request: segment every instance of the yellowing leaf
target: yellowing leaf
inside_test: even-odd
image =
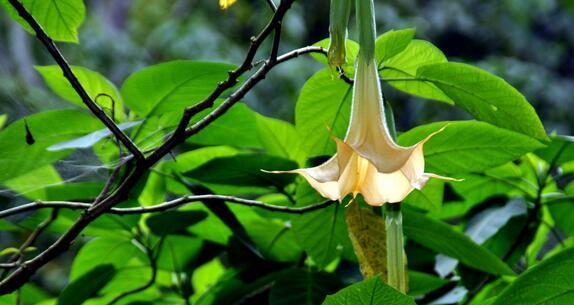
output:
[[[352,203],[345,210],[345,217],[348,228],[349,236],[351,240],[354,250],[359,262],[361,272],[366,279],[377,274],[381,274],[382,279],[386,281],[387,275],[387,271],[386,264],[387,260],[386,247],[386,233],[385,224],[383,218],[375,214],[369,209],[362,208],[356,203]]]

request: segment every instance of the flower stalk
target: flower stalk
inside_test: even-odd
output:
[[[346,50],[347,28],[350,15],[351,5],[351,0],[331,0],[330,9],[330,24],[329,28],[330,36],[330,43],[328,51],[328,60],[330,65],[338,67],[343,66],[346,62]]]
[[[408,290],[407,275],[407,270],[404,250],[403,231],[401,207],[400,203],[392,204],[386,204],[385,215],[385,223],[387,235],[387,284],[405,294]]]

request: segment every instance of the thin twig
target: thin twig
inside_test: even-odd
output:
[[[191,196],[186,196],[155,205],[129,208],[118,208],[112,207],[105,214],[123,215],[162,212],[196,202],[214,200],[221,200],[232,203],[278,212],[296,214],[300,214],[309,212],[323,208],[331,205],[334,201],[327,201],[316,204],[303,207],[293,207],[272,205],[260,201],[245,199],[233,196],[219,195],[195,195]],[[17,214],[42,209],[51,208],[55,208],[75,210],[85,210],[92,207],[92,203],[61,201],[38,201],[5,210],[0,212],[0,219]]]
[[[8,0],[12,6],[18,13],[34,31],[37,37],[60,67],[64,76],[80,97],[82,101],[88,108],[126,147],[139,161],[143,161],[145,157],[142,153],[131,140],[106,114],[90,97],[75,75],[67,62],[53,41],[45,32],[32,15],[26,9],[22,3],[18,0]]]

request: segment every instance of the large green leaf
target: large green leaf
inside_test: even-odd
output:
[[[157,263],[159,269],[175,272],[185,272],[193,261],[199,254],[203,245],[203,241],[200,239],[187,236],[181,236],[171,235],[164,238],[163,241],[158,242],[161,246]]]
[[[84,67],[76,66],[70,66],[78,80],[82,85],[91,99],[111,114],[112,105],[114,105],[115,120],[124,120],[125,116],[123,109],[123,101],[119,92],[115,85],[99,73]],[[50,88],[54,92],[63,99],[74,104],[85,107],[85,105],[80,97],[64,76],[59,66],[53,65],[51,66],[35,66],[36,70],[40,73]],[[103,96],[98,97],[99,94],[104,94],[108,96]]]
[[[436,211],[440,210],[443,202],[445,182],[439,179],[430,179],[422,190],[413,190],[403,201],[403,203],[414,206],[421,209],[429,211]]]
[[[265,117],[261,115],[257,117],[257,132],[261,143],[266,150],[268,154],[277,156],[296,161],[301,166],[305,164],[306,154],[302,146],[301,140],[294,126],[287,122],[276,119]]]
[[[227,72],[234,67],[227,64],[178,60],[147,67],[131,75],[124,83],[121,89],[126,105],[133,111],[143,117],[156,116],[171,112],[182,113],[183,109],[200,101],[213,91],[218,82],[225,80],[228,76]]]
[[[1,131],[0,132],[0,169],[0,182],[15,177],[17,177],[29,171],[51,163],[62,158],[71,153],[71,150],[52,152],[45,150],[51,145],[83,135],[104,127],[98,120],[85,112],[68,110],[54,111],[39,113],[17,121]],[[26,121],[34,141],[34,144],[27,144],[27,136],[25,124]]]
[[[332,274],[301,269],[291,269],[276,281],[270,291],[269,302],[270,305],[320,305],[328,294],[334,293],[342,287],[342,284],[338,278]]]
[[[441,278],[425,273],[414,271],[409,271],[408,275],[409,283],[409,289],[408,294],[414,296],[419,296],[424,295],[435,290],[444,286],[450,282],[448,279]]]
[[[341,247],[351,247],[344,216],[344,207],[339,204],[335,204],[326,208],[316,211],[297,216],[293,218],[293,229],[301,246],[321,269],[329,264],[336,258],[342,254]]]
[[[78,29],[84,20],[85,14],[85,8],[83,0],[20,0],[27,10],[36,20],[46,32],[50,38],[57,41],[72,42],[78,42]],[[4,7],[9,15],[31,33],[33,32],[30,26],[21,18],[13,7],[9,4],[8,0],[0,0],[0,4]]]
[[[574,304],[574,283],[571,276],[574,272],[574,249],[568,249],[550,258],[543,261],[526,272],[516,279],[510,286],[506,288],[492,305],[567,305]]]
[[[419,79],[411,79],[416,75],[418,68],[426,65],[447,62],[447,59],[441,51],[431,43],[423,40],[412,40],[408,46],[401,52],[387,60],[381,62],[379,66],[381,76],[383,80],[388,82],[392,86],[407,93],[429,99],[441,101],[452,104],[452,100],[443,92],[433,84],[427,81]]]
[[[260,154],[242,154],[230,157],[223,157],[214,159],[191,171],[185,174],[194,179],[204,182],[220,184],[243,186],[272,186],[282,188],[294,181],[295,176],[287,174],[273,174],[264,172],[261,170],[288,170],[297,168],[297,164],[292,161],[272,156]]]
[[[479,120],[491,123],[497,126],[518,132],[542,140],[547,140],[547,136],[543,126],[533,107],[528,102],[523,95],[501,78],[476,67],[460,63],[442,63],[419,67],[415,78],[432,82],[454,101],[456,105],[462,108]]]
[[[377,38],[376,43],[376,55],[377,61],[380,67],[385,61],[391,58],[400,53],[407,48],[413,39],[415,34],[416,30],[415,28],[406,28],[408,29],[396,30],[391,30],[386,32],[382,35]]]
[[[447,125],[444,131],[432,137],[424,146],[425,160],[430,171],[456,175],[471,172],[480,172],[503,164],[516,159],[527,153],[544,146],[536,140],[522,134],[499,128],[483,122],[473,121],[456,121],[454,122],[439,122],[417,127],[401,135],[398,142],[402,145],[412,145],[423,139],[430,134]]]
[[[61,177],[54,167],[50,165],[47,165],[30,171],[18,177],[13,178],[6,181],[3,184],[10,189],[16,192],[22,196],[32,200],[49,200],[46,188],[51,185],[58,185],[63,183]]]
[[[296,124],[296,128],[303,141],[303,147],[307,153],[308,157],[333,154],[335,150],[335,142],[330,138],[329,129],[337,136],[341,138],[344,136],[348,123],[350,114],[352,93],[351,86],[343,82],[333,75],[329,69],[323,69],[310,78],[303,87],[297,102],[295,118]]]
[[[513,271],[501,260],[491,252],[475,243],[468,237],[462,233],[454,230],[451,226],[428,217],[422,214],[405,210],[404,225],[404,232],[407,237],[424,246],[430,249],[457,259],[466,265],[492,274],[513,275]]]
[[[403,305],[416,305],[412,297],[407,296],[387,285],[382,282],[379,276],[376,276],[355,284],[343,289],[335,294],[327,297],[323,305]]]
[[[84,304],[85,301],[96,296],[99,291],[107,285],[114,277],[116,273],[116,270],[113,265],[108,264],[104,265],[98,265],[92,268],[81,277],[72,282],[63,290],[58,299],[57,305],[79,305]]]
[[[297,262],[302,257],[302,250],[296,239],[292,229],[287,225],[283,223],[266,219],[255,219],[246,224],[246,229],[249,235],[263,256],[268,259],[279,262]]]
[[[568,136],[552,136],[550,142],[547,147],[535,151],[536,156],[537,155],[549,163],[554,163],[554,165],[560,165],[567,162],[574,160],[574,137]]]
[[[105,287],[101,292],[108,293],[116,293],[139,287],[146,283],[151,276],[148,259],[143,251],[133,242],[129,238],[108,236],[110,237],[104,237],[96,238],[84,245],[76,256],[73,262],[70,275],[70,281],[77,281],[89,275],[92,267],[97,266],[108,265],[113,267],[116,273],[113,279],[110,279],[110,284]]]

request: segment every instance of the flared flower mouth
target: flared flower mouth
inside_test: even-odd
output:
[[[324,197],[334,200],[342,201],[349,193],[354,197],[360,194],[369,205],[378,206],[388,203],[400,202],[411,192],[415,189],[421,189],[430,178],[436,178],[450,180],[454,179],[424,172],[425,164],[423,150],[424,144],[434,135],[441,132],[444,128],[427,136],[424,140],[410,147],[403,147],[394,142],[388,130],[385,117],[381,87],[379,82],[377,66],[375,60],[365,60],[359,56],[355,78],[352,109],[350,124],[344,140],[336,139],[337,147],[337,153],[330,159],[317,167],[298,169],[287,171],[276,171],[272,173],[299,173]]]

